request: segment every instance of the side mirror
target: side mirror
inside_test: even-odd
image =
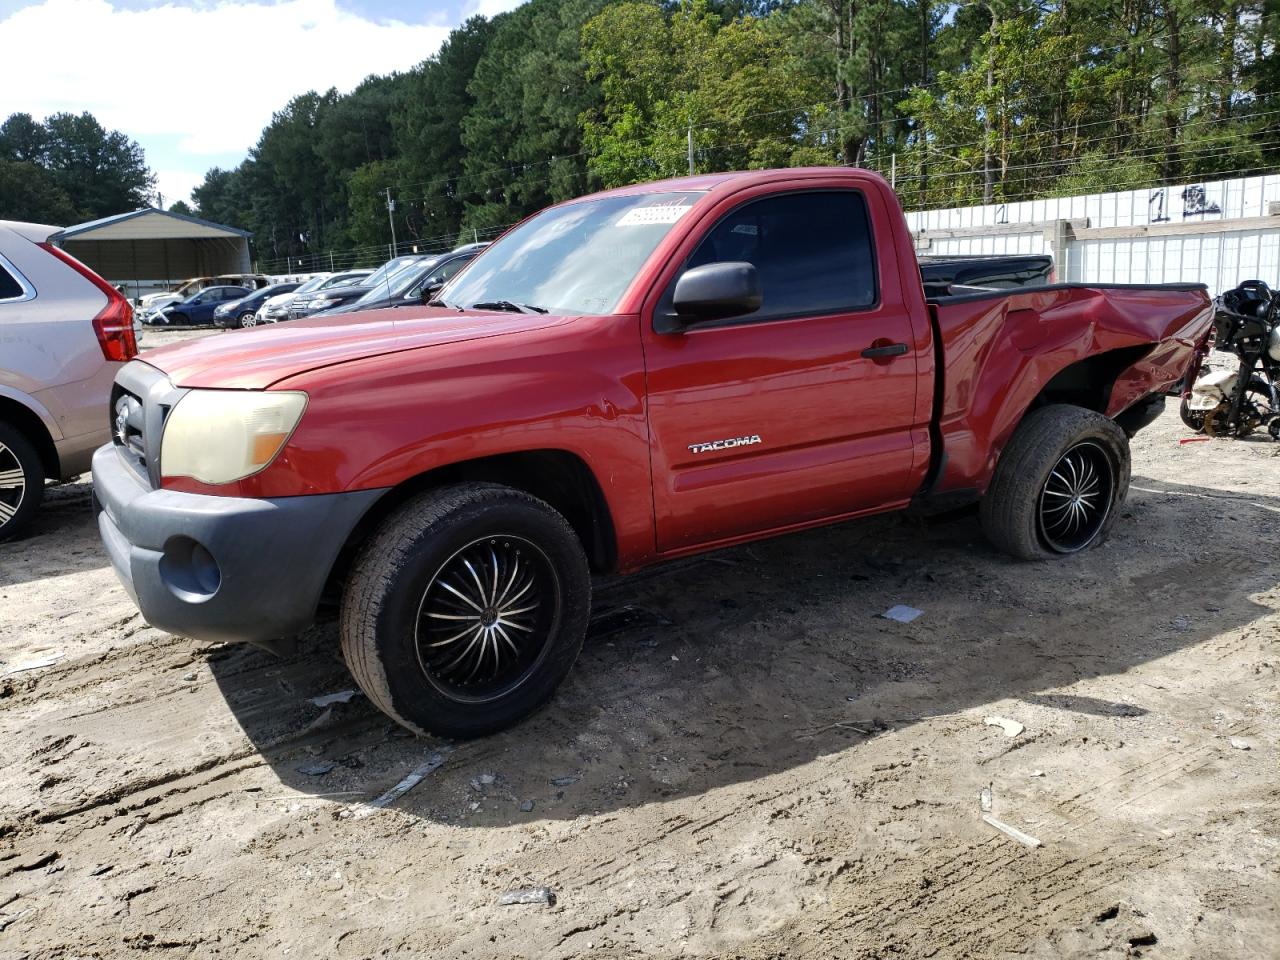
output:
[[[436,282],[423,287],[420,294],[420,299],[423,304],[426,304],[434,298],[444,287],[444,282]]]
[[[751,313],[760,308],[762,301],[762,293],[756,269],[750,262],[722,262],[708,264],[687,270],[677,281],[673,296],[673,307],[678,318],[688,322],[719,319]]]

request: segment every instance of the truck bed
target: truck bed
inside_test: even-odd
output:
[[[1212,305],[1204,285],[1056,284],[1012,291],[994,291],[928,301],[935,329],[935,366],[934,467],[930,492],[982,491],[998,453],[1028,409],[1042,402],[1075,402],[1114,417],[1179,380],[1212,320]],[[1093,386],[1095,382],[1113,384],[1103,391]]]

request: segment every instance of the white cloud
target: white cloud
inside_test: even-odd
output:
[[[177,138],[177,150],[147,159],[162,170],[160,186],[168,198],[183,197],[215,155],[248,151],[272,115],[292,97],[311,89],[349,91],[368,75],[407,69],[436,52],[449,27],[373,21],[339,8],[332,0],[291,0],[277,4],[231,0],[188,7],[169,5],[140,10],[115,9],[107,0],[49,0],[20,10],[0,23],[0,117],[22,110],[39,118],[57,111],[91,111],[108,129],[120,129],[147,147],[151,137]]]
[[[490,18],[502,13],[510,11],[523,4],[526,0],[470,0],[465,9],[464,19],[478,14]]]

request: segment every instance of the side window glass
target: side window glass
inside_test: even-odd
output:
[[[24,294],[24,288],[13,275],[0,263],[0,301],[21,298]]]
[[[869,308],[877,302],[877,280],[873,241],[864,197],[857,191],[826,191],[783,195],[750,202],[726,216],[701,243],[688,262],[690,268],[716,262],[745,261],[755,265],[763,294],[763,306],[742,320],[750,322],[799,316],[828,314]]]

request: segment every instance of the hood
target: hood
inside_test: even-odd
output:
[[[156,308],[161,306],[165,306],[181,302],[183,298],[173,293],[157,293],[144,296],[140,301],[140,305],[144,308]]]
[[[176,386],[233,389],[263,389],[282,379],[325,366],[397,352],[535,330],[571,322],[575,317],[505,313],[480,311],[462,313],[444,308],[424,308],[420,310],[390,309],[331,317],[320,317],[223,334],[144,352],[141,359],[164,372]]]

